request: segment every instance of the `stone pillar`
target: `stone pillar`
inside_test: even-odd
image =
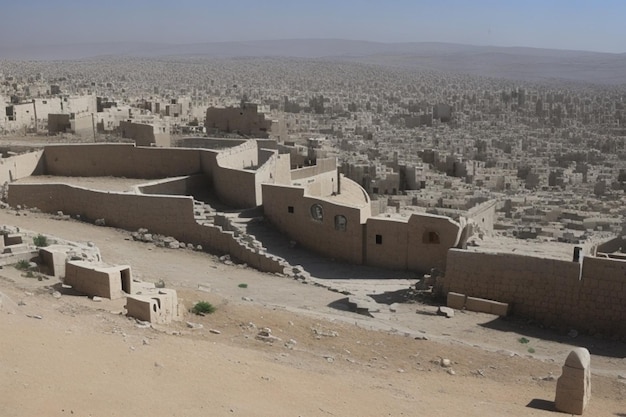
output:
[[[575,348],[568,356],[562,369],[563,373],[557,382],[556,392],[555,407],[558,411],[573,414],[582,415],[587,405],[591,395],[590,380],[590,355],[587,349],[583,348]]]

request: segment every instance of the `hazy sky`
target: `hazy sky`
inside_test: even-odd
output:
[[[622,0],[324,0],[219,0],[61,0],[2,0],[0,27],[0,46],[132,41],[148,42],[191,43],[263,39],[334,38],[388,42],[411,42],[434,41],[481,45],[522,46],[614,52],[626,52],[626,1]]]

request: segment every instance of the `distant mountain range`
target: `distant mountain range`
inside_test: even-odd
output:
[[[311,59],[330,59],[398,66],[410,68],[531,81],[563,80],[601,84],[626,84],[626,54],[516,47],[475,46],[456,44],[427,42],[403,43],[386,43],[332,39],[303,39],[236,42],[219,42],[175,45],[155,43],[109,43],[62,45],[13,48],[0,48],[0,60],[69,60],[86,59],[107,56],[128,56],[148,58],[162,58],[167,57],[188,58],[287,57]]]

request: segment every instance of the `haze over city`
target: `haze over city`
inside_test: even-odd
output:
[[[5,3],[3,7],[3,24],[0,30],[0,47],[11,47],[114,42],[150,42],[174,44],[285,39],[349,39],[391,43],[404,42],[444,42],[476,45],[515,46],[625,53],[626,28],[622,20],[626,13],[626,3],[618,0],[593,1],[565,0],[545,1],[535,0],[519,2],[486,0],[472,1],[456,0],[428,1],[395,0],[390,2],[349,0],[343,1],[289,2],[273,0],[261,2],[244,0],[234,2],[190,0],[176,2],[136,0],[131,2],[120,0],[101,2],[26,0]]]

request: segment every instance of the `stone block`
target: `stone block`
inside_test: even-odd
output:
[[[506,316],[509,314],[510,308],[509,304],[495,301],[490,301],[491,305],[491,313],[500,316]]]
[[[491,305],[488,300],[483,299],[474,297],[470,297],[468,296],[466,300],[465,306],[467,310],[476,312],[491,313]]]
[[[590,355],[587,349],[583,348],[575,348],[568,356],[563,367],[563,372],[557,381],[555,402],[555,406],[558,411],[578,415],[582,415],[588,403],[591,396],[590,371]]]
[[[18,245],[23,243],[21,234],[7,234],[5,235],[4,236],[4,244],[5,246]]]
[[[465,306],[466,296],[463,294],[452,292],[448,292],[447,297],[447,306],[454,309],[460,310],[464,309]]]

